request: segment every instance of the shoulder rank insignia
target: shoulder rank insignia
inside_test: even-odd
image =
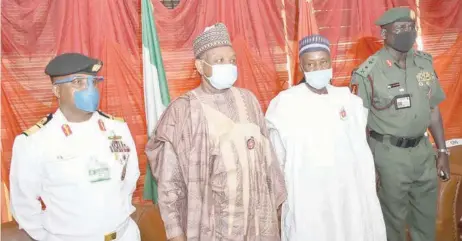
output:
[[[44,126],[53,118],[53,114],[49,114],[49,115],[43,118],[38,122],[34,125],[25,131],[21,132],[26,136],[29,136],[33,134],[39,130]]]
[[[376,56],[370,56],[365,62],[361,64],[357,71],[354,73],[356,73],[366,78],[375,65],[377,61],[375,60],[377,60]]]
[[[116,117],[105,113],[99,110],[97,112],[102,116],[109,119],[117,121],[122,122],[124,123],[125,121],[124,119],[120,117]]]
[[[433,62],[433,58],[432,55],[425,52],[416,50],[414,53],[414,55],[424,58],[432,62]]]
[[[62,128],[62,130],[66,137],[71,135],[72,134],[72,130],[68,124],[63,124],[61,128]]]
[[[103,120],[99,119],[98,122],[98,123],[100,130],[104,132],[105,130],[106,132],[106,128],[104,123]]]

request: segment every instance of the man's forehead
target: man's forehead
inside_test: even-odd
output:
[[[93,76],[92,74],[84,73],[73,73],[75,74],[71,74],[57,77],[52,77],[52,79],[57,80],[72,78],[77,77],[84,77]]]
[[[330,58],[330,54],[326,51],[325,51],[319,50],[321,51],[315,51],[307,52],[303,54],[302,54],[301,58],[305,59],[314,60]]]
[[[210,57],[211,56],[230,56],[235,55],[235,52],[233,48],[229,46],[221,46],[223,47],[218,47],[211,49],[207,51]]]

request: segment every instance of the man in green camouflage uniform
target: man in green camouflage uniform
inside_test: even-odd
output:
[[[364,106],[369,109],[368,124],[369,143],[374,156],[377,174],[378,192],[387,228],[387,236],[389,241],[400,241],[405,240],[407,225],[413,241],[435,241],[436,206],[437,198],[437,175],[443,180],[449,180],[449,173],[448,152],[446,148],[441,116],[438,105],[445,97],[434,69],[432,55],[411,49],[416,39],[415,13],[408,8],[393,8],[384,13],[376,23],[382,30],[381,34],[384,40],[384,47],[364,62],[353,74],[350,86],[363,100]],[[428,138],[426,129],[429,129],[435,141],[438,151],[436,155]]]

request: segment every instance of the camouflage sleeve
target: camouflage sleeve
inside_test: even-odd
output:
[[[350,89],[352,93],[358,96],[363,100],[363,104],[365,108],[369,109],[370,107],[370,103],[371,103],[368,90],[365,79],[364,77],[356,73],[353,73],[352,76],[350,83]]]
[[[434,73],[433,80],[431,85],[430,88],[431,88],[430,103],[431,108],[433,108],[440,104],[446,97],[444,92],[442,89],[437,75],[435,71]]]

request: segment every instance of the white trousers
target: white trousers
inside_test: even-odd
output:
[[[138,227],[136,223],[130,218],[116,230],[116,238],[112,241],[141,241],[140,232]],[[91,236],[80,236],[56,235],[49,233],[43,241],[104,241],[104,234],[97,235]]]

